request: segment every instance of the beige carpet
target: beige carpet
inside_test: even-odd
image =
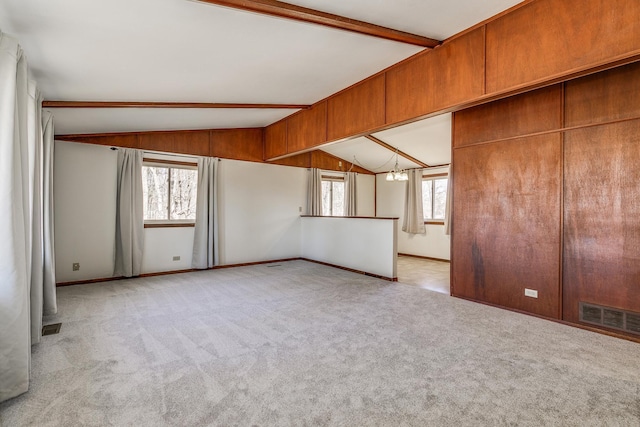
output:
[[[59,288],[59,321],[64,322],[60,334],[47,337],[34,349],[31,391],[0,406],[0,418],[2,426],[207,426],[317,426],[328,425],[351,426],[472,426],[495,425],[640,426],[640,348],[637,344],[453,298],[408,285],[393,283],[297,260],[270,267],[265,265]]]

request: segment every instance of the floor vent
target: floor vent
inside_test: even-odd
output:
[[[52,324],[43,326],[42,331],[42,336],[57,334],[58,334],[61,328],[61,323],[55,323],[57,324]]]
[[[582,302],[579,303],[580,319],[581,322],[597,325],[619,330],[630,333],[640,335],[640,313],[636,313]]]

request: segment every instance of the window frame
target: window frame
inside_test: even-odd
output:
[[[142,164],[143,167],[149,167],[164,168],[168,169],[168,187],[167,191],[168,195],[167,212],[168,219],[144,219],[144,228],[162,228],[185,227],[195,227],[195,219],[170,219],[171,199],[171,169],[179,169],[194,170],[198,173],[198,166],[196,162],[175,161],[171,160],[151,158],[144,157]],[[197,177],[196,179],[196,187],[197,185]],[[143,212],[144,217],[145,212]]]
[[[444,172],[445,173],[423,174],[422,178],[422,182],[427,181],[431,181],[432,194],[431,201],[431,211],[433,215],[435,204],[435,182],[437,179],[441,179],[445,178],[449,180],[448,173]],[[424,219],[424,224],[439,225],[445,225],[445,218],[433,218],[431,219]],[[423,209],[424,212],[424,206]]]
[[[341,175],[321,175],[321,182],[327,181],[330,182],[342,182],[344,186],[345,179],[344,175],[340,176]],[[330,198],[329,202],[330,210],[330,215],[325,215],[323,211],[322,216],[335,217],[340,217],[345,215],[333,215],[333,184],[328,188],[330,188]]]

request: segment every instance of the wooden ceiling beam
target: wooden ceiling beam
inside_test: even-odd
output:
[[[202,2],[248,11],[325,26],[333,28],[381,38],[428,48],[433,48],[441,44],[440,41],[426,37],[404,32],[341,16],[299,6],[275,0],[197,0]]]
[[[52,108],[179,108],[226,109],[308,109],[311,105],[291,104],[262,104],[240,103],[199,103],[177,102],[122,102],[118,101],[114,102],[88,101],[50,101],[44,100],[41,107]]]
[[[424,168],[430,167],[429,165],[403,152],[396,148],[377,138],[371,135],[365,135],[366,138],[387,149],[394,152],[397,152],[398,155],[419,165]]]

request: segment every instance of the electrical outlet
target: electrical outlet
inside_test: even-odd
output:
[[[299,209],[299,213],[302,213],[302,208],[300,205]]]
[[[539,291],[526,288],[524,292],[526,297],[538,298],[538,292]]]
[[[78,263],[73,263],[72,266],[72,271],[79,271],[80,267],[80,264]]]
[[[180,256],[173,256],[173,261],[180,261]]]

